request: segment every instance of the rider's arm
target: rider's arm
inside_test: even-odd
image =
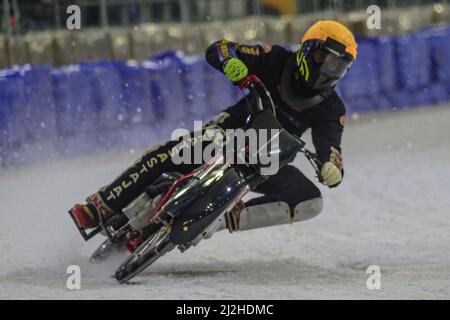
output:
[[[337,95],[338,94],[334,94],[329,97],[322,107],[323,109],[320,118],[314,121],[311,127],[312,129],[312,138],[318,158],[323,165],[329,162],[336,165],[340,170],[342,177],[344,173],[342,162],[340,158],[341,150],[341,141],[345,120],[345,107],[343,103]],[[340,184],[340,180],[339,182],[328,186],[335,187]]]
[[[248,69],[248,74],[255,74],[260,76],[262,62],[265,51],[264,47],[260,45],[247,45],[222,39],[211,44],[207,49],[205,53],[205,56],[208,63],[219,71],[223,72],[224,65],[230,58],[238,58],[245,64]]]

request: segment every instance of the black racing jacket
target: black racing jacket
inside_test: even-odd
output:
[[[282,99],[280,93],[280,84],[283,71],[287,62],[295,53],[287,50],[280,46],[260,45],[246,45],[221,39],[223,40],[215,42],[208,47],[205,54],[207,62],[219,71],[223,72],[223,65],[226,60],[232,57],[237,57],[245,63],[248,69],[249,74],[255,74],[261,79],[269,91],[276,106],[282,112],[277,112],[277,118],[285,129],[290,132],[300,136],[308,129],[311,128],[312,140],[319,159],[322,163],[329,161],[331,145],[342,153],[341,146],[341,140],[345,118],[345,107],[342,101],[335,91],[334,91],[319,104],[299,112],[288,106]]]

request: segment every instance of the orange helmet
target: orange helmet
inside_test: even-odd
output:
[[[317,104],[325,95],[330,93],[339,79],[343,77],[350,67],[357,55],[357,44],[354,36],[350,30],[342,24],[338,22],[329,20],[315,22],[306,32],[301,41],[301,46],[295,55],[294,61],[289,61],[283,75],[281,86],[283,99],[290,105],[299,110],[306,108],[310,104]],[[305,94],[309,96],[316,94],[322,97],[320,98],[305,100]]]
[[[351,55],[352,59],[356,61],[357,51],[357,44],[355,38],[353,34],[347,27],[340,23],[335,21],[329,20],[321,20],[312,25],[306,32],[303,37],[301,41],[302,44],[309,40],[320,40],[326,42],[328,38],[330,38],[343,45],[345,52]]]

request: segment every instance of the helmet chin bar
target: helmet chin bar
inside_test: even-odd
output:
[[[323,74],[320,74],[318,78],[312,86],[311,89],[314,90],[320,90],[332,87],[336,84],[339,79],[340,78],[331,78]]]

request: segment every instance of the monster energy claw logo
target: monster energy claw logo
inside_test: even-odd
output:
[[[299,71],[306,81],[308,81],[309,77],[309,70],[307,62],[305,57],[303,54],[303,52],[299,51],[297,54],[297,64],[299,67]]]

